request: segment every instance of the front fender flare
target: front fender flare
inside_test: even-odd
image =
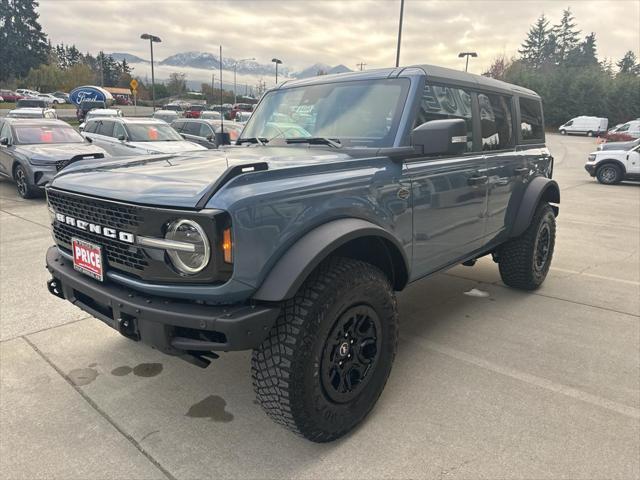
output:
[[[560,190],[557,182],[546,177],[538,176],[530,181],[523,195],[510,235],[512,237],[516,237],[522,234],[530,224],[537,207],[542,200],[556,205],[551,205],[557,217],[560,209],[556,206],[560,203]]]
[[[372,236],[388,241],[395,247],[400,254],[404,263],[404,268],[409,272],[409,263],[401,244],[395,237],[383,228],[365,220],[352,218],[345,218],[326,223],[313,229],[297,241],[286,251],[269,272],[259,288],[251,298],[255,300],[275,302],[293,297],[305,280],[317,266],[333,252],[341,246],[352,240],[363,237]]]

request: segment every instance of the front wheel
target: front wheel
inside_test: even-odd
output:
[[[563,130],[560,130],[561,135],[566,135],[566,130],[562,129]]]
[[[37,194],[37,187],[34,186],[29,179],[28,173],[23,166],[18,164],[14,170],[14,178],[16,185],[18,194],[25,199],[29,199],[35,197]]]
[[[593,137],[594,135],[592,131],[588,131],[587,134],[588,137]]]
[[[500,274],[503,282],[510,287],[526,290],[535,290],[543,283],[548,273],[554,251],[556,227],[555,216],[550,206],[546,203],[542,203],[538,207],[529,226],[522,235],[508,241],[498,249],[498,260]]]
[[[615,184],[620,182],[622,178],[622,173],[620,169],[617,165],[613,164],[605,164],[598,168],[596,172],[596,177],[599,183],[607,185]]]
[[[323,263],[302,286],[294,298],[286,302],[276,323],[266,340],[253,352],[251,365],[253,383],[258,401],[269,417],[291,431],[315,442],[328,442],[343,436],[361,422],[374,406],[384,387],[391,370],[397,347],[398,331],[398,316],[395,296],[388,279],[378,268],[361,261],[337,257]]]

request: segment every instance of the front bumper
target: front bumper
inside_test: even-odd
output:
[[[589,174],[592,178],[593,177],[596,175],[596,167],[595,163],[588,163],[586,164],[585,165],[585,169]]]
[[[46,256],[46,265],[53,278],[47,283],[51,293],[72,303],[132,340],[140,341],[167,354],[182,356],[191,362],[195,358],[203,361],[200,357],[208,352],[252,349],[259,345],[267,336],[280,312],[280,305],[242,305],[222,306],[193,302],[188,302],[162,297],[147,295],[121,286],[107,280],[102,283],[74,270],[72,263],[59,253],[56,246],[48,248]]]

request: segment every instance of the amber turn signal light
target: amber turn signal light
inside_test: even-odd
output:
[[[223,240],[222,244],[223,250],[223,258],[226,263],[232,263],[233,261],[232,248],[231,231],[229,227],[223,231]]]

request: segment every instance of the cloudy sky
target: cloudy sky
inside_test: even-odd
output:
[[[237,58],[255,57],[266,64],[274,56],[281,58],[293,71],[319,62],[335,65],[341,62],[354,70],[361,60],[370,68],[394,65],[400,0],[235,0],[229,1],[151,0],[40,0],[39,12],[42,25],[52,42],[74,44],[82,51],[128,52],[148,59],[148,44],[138,38],[145,31],[161,36],[162,42],[155,50],[158,60],[183,51],[202,51],[217,52],[218,44],[223,44],[225,55]],[[542,12],[554,22],[558,23],[563,8],[571,7],[583,36],[593,31],[597,34],[599,58],[610,57],[617,61],[630,48],[638,54],[640,47],[640,0],[572,0],[532,1],[524,0],[480,1],[446,1],[406,0],[401,60],[401,64],[430,63],[456,68],[463,66],[456,53],[465,50],[477,51],[480,57],[470,63],[470,70],[480,74],[498,54],[515,55],[529,27]]]

